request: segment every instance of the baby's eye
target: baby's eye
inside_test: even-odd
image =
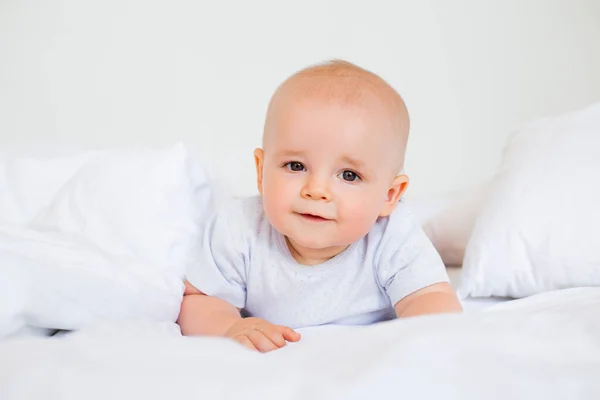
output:
[[[286,167],[290,170],[296,172],[300,172],[305,170],[304,166],[302,163],[293,161],[295,162],[290,162],[285,164]]]
[[[339,176],[344,180],[350,182],[354,182],[360,179],[360,178],[355,172],[348,170],[344,170],[346,171],[341,172]]]

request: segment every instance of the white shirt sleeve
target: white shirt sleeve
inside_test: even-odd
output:
[[[393,306],[407,296],[421,289],[436,283],[450,282],[442,259],[425,233],[410,211],[407,210],[406,205],[400,203],[397,208],[388,219],[387,224],[383,232],[381,254],[376,267],[379,282],[387,294]]]
[[[238,308],[244,308],[246,301],[246,264],[248,243],[243,236],[243,229],[245,225],[240,210],[229,205],[222,207],[208,220],[203,230],[199,256],[196,264],[187,271],[186,279],[199,290],[207,295],[216,297],[226,301]]]

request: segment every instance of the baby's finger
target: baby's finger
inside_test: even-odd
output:
[[[254,345],[250,339],[246,336],[238,336],[233,339],[235,340],[239,343],[243,345],[249,349],[254,351],[258,351],[258,350]]]
[[[279,330],[282,334],[284,338],[285,339],[290,342],[297,342],[301,339],[301,335],[297,332],[290,328],[286,326],[278,326]]]
[[[277,327],[273,325],[267,325],[265,326],[261,326],[258,330],[262,333],[270,340],[279,348],[285,346],[286,342],[283,335]]]
[[[267,352],[280,348],[268,338],[262,332],[258,331],[252,331],[248,336],[255,348],[261,352]]]

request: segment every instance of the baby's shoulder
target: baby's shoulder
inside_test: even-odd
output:
[[[421,227],[416,215],[404,200],[400,200],[395,209],[389,216],[378,218],[373,227],[368,234],[368,240],[372,243],[377,243],[378,246],[397,248],[408,241],[413,235],[417,234]]]
[[[238,232],[239,236],[246,237],[250,235],[255,234],[261,230],[261,226],[265,223],[265,217],[261,196],[251,196],[253,197],[234,198],[223,201],[217,206],[214,214],[216,222],[220,225],[227,226],[229,230]]]

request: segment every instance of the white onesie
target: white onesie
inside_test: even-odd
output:
[[[298,264],[290,253],[284,237],[270,225],[265,217],[260,196],[232,201],[222,206],[209,221],[204,231],[198,263],[187,271],[187,279],[203,293],[226,300],[249,316],[260,317],[272,323],[297,328],[327,324],[368,324],[394,318],[393,305],[406,296],[424,287],[441,282],[448,282],[448,277],[442,260],[405,203],[401,201],[390,217],[379,218],[369,233],[333,258],[319,265],[309,266]]]

